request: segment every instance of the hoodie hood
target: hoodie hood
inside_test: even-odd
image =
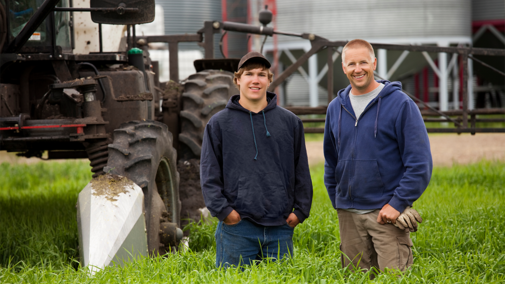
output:
[[[397,91],[401,91],[402,87],[401,82],[392,82],[385,80],[375,80],[379,83],[385,84],[384,87],[380,93],[371,101],[367,107],[364,112],[368,109],[369,106],[377,102],[377,109],[375,117],[374,132],[374,137],[376,137],[377,133],[379,112],[382,98],[386,97],[393,93]],[[338,121],[339,129],[337,137],[337,142],[340,146],[341,124],[342,116],[342,108],[354,117],[356,121],[356,127],[358,123],[358,119],[356,119],[354,111],[351,104],[349,96],[352,86],[350,85],[345,88],[339,91],[337,97],[340,102],[341,111],[339,113]]]
[[[385,80],[375,80],[379,83],[381,83],[385,85],[383,89],[378,95],[376,99],[379,98],[383,98],[387,96],[396,91],[401,91],[402,87],[401,82],[392,82]],[[351,84],[344,89],[342,89],[338,92],[337,97],[340,101],[340,102],[345,108],[348,103],[350,106],[350,100],[349,95],[352,88]]]
[[[248,113],[252,112],[251,111],[246,109],[242,106],[241,106],[239,102],[240,98],[240,95],[233,95],[229,100],[226,106],[226,108],[238,110]],[[270,110],[274,109],[277,105],[277,97],[275,93],[269,92],[267,90],[267,93],[266,98],[268,103],[266,107],[263,110],[263,112],[267,112]]]
[[[233,95],[227,104],[226,108],[237,110],[248,113],[251,121],[252,132],[256,153],[254,160],[257,160],[259,152],[255,133],[253,117],[253,112],[247,109],[240,105],[239,100],[241,95]],[[268,103],[266,107],[260,112],[257,114],[261,113],[263,117],[263,121],[266,132],[266,137],[271,137],[270,133],[267,126],[267,121],[265,113],[271,110],[276,108],[277,104],[277,98],[275,93],[267,92],[266,98]]]

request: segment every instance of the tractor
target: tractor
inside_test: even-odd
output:
[[[0,0],[0,150],[14,152],[19,156],[49,159],[89,159],[93,178],[85,195],[82,191],[77,205],[81,259],[82,265],[106,266],[112,261],[122,242],[137,246],[140,241],[140,254],[149,255],[163,254],[176,248],[182,237],[181,219],[200,217],[199,207],[204,207],[199,181],[199,160],[204,129],[211,116],[224,108],[230,96],[239,93],[233,83],[233,74],[238,64],[238,59],[213,59],[213,34],[221,32],[221,22],[206,22],[201,30],[191,35],[160,36],[156,38],[136,36],[135,25],[154,21],[155,0],[84,1],[89,7],[70,6],[68,0]],[[180,82],[177,69],[177,43],[195,40],[205,47],[206,59],[195,61],[197,73]],[[147,43],[154,41],[164,41],[170,44],[171,81],[159,82],[156,63],[149,59]],[[120,194],[133,196],[133,187],[137,188],[144,202],[134,202],[135,210],[122,208]],[[112,205],[96,209],[93,204],[100,192]],[[113,255],[93,263],[92,250]],[[76,16],[75,12],[86,12],[92,20],[87,22]],[[113,254],[101,247],[103,242],[116,249]],[[92,43],[97,41],[98,51],[89,51]],[[106,218],[107,211],[123,209]],[[133,211],[143,213],[136,217],[118,215],[131,215]],[[112,46],[115,51],[103,51]],[[100,236],[93,243],[93,235]],[[132,235],[124,227],[134,231]]]
[[[155,14],[155,0],[90,0],[78,1],[60,0],[0,0],[0,151],[16,152],[19,156],[49,159],[89,159],[93,178],[79,195],[77,210],[81,263],[85,266],[101,268],[140,255],[157,255],[176,250],[183,236],[181,229],[188,219],[198,219],[204,206],[199,179],[199,161],[204,130],[210,117],[225,107],[229,98],[239,92],[233,83],[233,73],[237,68],[239,59],[214,59],[214,34],[230,31],[268,36],[279,35],[302,38],[310,41],[311,49],[276,77],[268,91],[273,91],[315,53],[325,50],[327,54],[327,81],[328,103],[334,98],[333,83],[334,56],[347,41],[332,41],[316,35],[281,32],[267,26],[272,21],[272,13],[265,8],[259,15],[260,26],[229,22],[208,21],[194,34],[147,36],[137,36],[135,25],[152,22]],[[422,116],[437,116],[437,121],[454,123],[455,128],[428,128],[428,132],[504,132],[503,128],[475,128],[475,122],[484,121],[475,115],[503,114],[503,110],[468,110],[467,84],[463,84],[463,110],[441,112],[412,96],[423,108]],[[468,81],[467,59],[482,62],[472,55],[504,56],[504,50],[463,47],[449,47],[373,44],[375,48],[459,54],[462,58],[463,82]],[[197,42],[205,51],[204,59],[194,61],[196,73],[183,80],[178,79],[178,44],[182,42]],[[167,43],[169,51],[170,82],[160,82],[157,62],[150,60],[148,44],[155,42]],[[288,108],[296,114],[326,114],[326,106]],[[305,128],[306,133],[323,133],[323,128]],[[309,119],[304,122],[324,122],[324,119]]]

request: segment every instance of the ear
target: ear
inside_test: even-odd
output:
[[[375,56],[373,66],[373,71],[375,71],[377,66],[377,59]]]
[[[346,74],[344,62],[342,62],[342,67],[344,74]]]

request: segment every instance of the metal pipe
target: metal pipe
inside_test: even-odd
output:
[[[102,30],[102,24],[100,23],[98,24],[99,36],[99,52],[102,53],[103,51],[103,47]]]
[[[55,22],[54,13],[50,13],[49,16],[49,27],[51,35],[50,34],[51,40],[51,54],[53,58],[55,58],[56,52],[55,53],[56,45],[56,37]]]
[[[274,31],[273,33],[275,34],[289,36],[298,37],[302,37],[302,34],[300,34],[288,32]]]
[[[326,121],[326,119],[325,118],[321,118],[319,119],[301,119],[303,123],[322,123]]]
[[[327,62],[328,68],[327,75],[327,79],[328,105],[329,105],[333,98],[333,49],[329,47],[327,49]]]
[[[462,113],[463,119],[462,124],[463,122],[463,127],[466,128],[468,127],[468,94],[467,90],[468,70],[468,53],[464,53],[463,55],[462,53],[463,76],[462,95],[463,93],[463,104]]]
[[[496,123],[505,122],[505,118],[475,118],[475,122],[481,123],[479,122],[488,123]],[[446,119],[442,118],[424,118],[423,120],[426,122],[450,122]],[[476,117],[476,114],[472,114],[469,116],[473,117]],[[459,121],[463,120],[460,118],[455,119],[458,121]]]
[[[505,133],[505,128],[469,128],[465,129],[453,128],[426,128],[427,132],[434,133]],[[304,132],[307,133],[324,133],[324,128],[304,128]]]
[[[136,45],[136,25],[134,25],[136,24],[132,25],[132,43],[131,47],[134,48],[132,47],[136,47],[137,43]]]
[[[286,68],[284,72],[280,74],[280,76],[272,82],[268,89],[268,91],[269,91],[273,92],[277,86],[281,84],[281,82],[282,82],[295,71],[304,63],[314,54],[320,50],[323,46],[323,42],[319,41],[315,42],[313,40],[312,44],[312,48],[309,51],[304,54],[293,64]]]
[[[118,12],[119,8],[78,8],[60,7],[56,7],[55,6],[54,11],[63,11],[82,12]],[[120,10],[124,12],[129,12],[136,13],[140,11],[139,8],[121,8]]]
[[[130,29],[131,25],[127,25],[127,50],[131,49],[133,47],[131,43],[131,38]]]
[[[224,21],[222,26],[223,30],[247,33],[255,34],[272,36],[274,33],[273,27],[257,26],[247,24]]]
[[[469,58],[473,60],[490,69],[494,71],[503,76],[505,76],[505,73],[484,62],[476,58],[471,55],[468,55]]]
[[[178,42],[170,42],[168,43],[169,47],[169,76],[171,81],[178,82],[179,80],[178,59]]]

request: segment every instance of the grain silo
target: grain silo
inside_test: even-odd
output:
[[[376,43],[452,46],[463,44],[471,44],[471,0],[431,0],[419,1],[391,0],[387,1],[369,0],[348,1],[344,0],[276,0],[277,16],[277,30],[301,33],[313,33],[334,40],[348,40],[360,38]],[[397,51],[376,50],[378,65],[377,73],[382,77],[391,80],[403,79],[418,72],[429,65],[437,69],[435,73],[440,74],[438,80],[439,100],[438,104],[441,110],[449,109],[449,74],[452,70],[447,70],[451,56],[443,53],[424,56],[420,53],[405,53]],[[310,102],[310,106],[326,104],[326,95],[318,89],[325,86],[326,77],[321,73],[327,57],[314,55],[304,67],[305,73],[296,76],[305,80],[306,88],[290,88],[303,91],[287,93],[287,104],[298,104],[293,102]],[[279,36],[277,46],[269,39],[264,49],[267,54],[275,49],[281,54],[279,59],[286,67],[292,63],[291,58],[297,58],[305,51],[310,50],[310,42],[294,37]],[[349,84],[342,71],[340,58],[334,62],[334,81],[335,91]],[[308,94],[303,92],[308,89]]]

